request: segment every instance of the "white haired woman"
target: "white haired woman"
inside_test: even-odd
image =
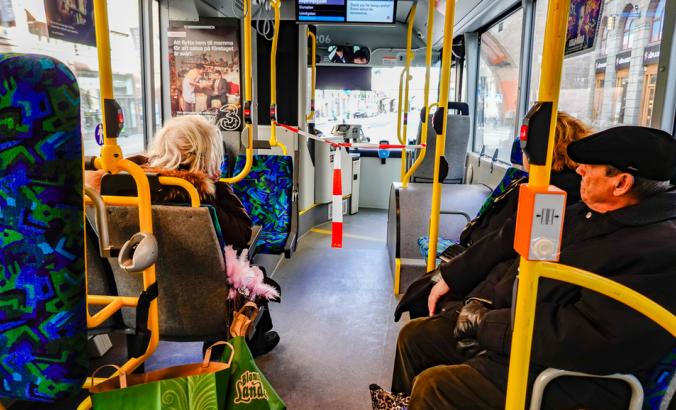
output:
[[[246,247],[251,235],[252,222],[240,200],[234,193],[229,184],[219,181],[221,164],[224,158],[223,142],[218,128],[199,115],[188,115],[174,118],[166,122],[163,128],[156,133],[147,153],[126,158],[140,165],[145,169],[162,175],[182,178],[195,185],[202,203],[213,205],[216,210],[225,245],[232,245],[236,250]],[[182,188],[170,186],[163,186],[153,193],[153,200],[166,203],[186,203],[190,202],[187,192]],[[103,171],[98,171],[93,175],[88,175],[87,184],[98,188]]]

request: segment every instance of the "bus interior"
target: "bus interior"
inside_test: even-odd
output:
[[[86,172],[107,171],[98,190],[84,184],[79,224],[59,226],[52,234],[81,244],[78,280],[53,272],[59,283],[70,281],[86,311],[86,348],[77,361],[88,371],[79,388],[52,400],[52,392],[0,390],[0,407],[11,409],[90,409],[90,388],[115,374],[112,368],[92,375],[102,365],[115,364],[131,375],[202,361],[205,341],[231,338],[224,324],[232,321],[221,228],[190,182],[186,205],[156,204],[153,189],[165,185],[187,185],[164,174],[147,173],[127,159],[147,152],[155,135],[169,119],[195,113],[218,127],[225,151],[220,177],[241,200],[254,225],[254,236],[247,244],[246,266],[255,265],[281,287],[281,302],[265,304],[278,338],[271,350],[256,356],[256,365],[289,409],[371,409],[370,383],[390,389],[398,332],[410,319],[393,320],[397,304],[410,285],[435,267],[441,254],[508,182],[523,175],[518,138],[528,112],[543,97],[542,82],[555,84],[554,106],[599,131],[625,125],[649,127],[676,134],[676,1],[672,0],[381,0],[312,1],[301,0],[0,0],[0,70],[15,57],[37,58],[42,71],[56,64],[78,91],[76,135],[82,140],[68,173],[52,182],[79,185]],[[14,151],[12,110],[22,107],[4,98],[10,80],[0,80],[0,164],[5,180],[23,168],[22,151]],[[2,313],[3,383],[18,383],[23,373],[13,368],[18,353],[11,346],[34,345],[44,337],[62,337],[64,332],[45,330],[43,336],[13,334],[16,313]],[[3,222],[2,272],[6,277],[31,273],[8,247],[15,228]],[[23,305],[24,284],[0,282],[0,312],[31,309]],[[525,390],[508,394],[507,407],[519,409],[529,400]],[[57,285],[30,283],[30,298]],[[673,310],[660,324],[674,334],[676,323]],[[0,215],[7,209],[12,192],[0,192]],[[676,385],[673,362],[666,379],[671,396]],[[638,408],[648,408],[649,388],[644,384]],[[24,118],[43,133],[52,125]],[[564,42],[549,32],[565,25]],[[56,239],[49,249],[58,250],[63,243]],[[562,46],[551,52],[548,44],[555,41]]]

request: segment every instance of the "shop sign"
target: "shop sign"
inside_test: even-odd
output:
[[[627,50],[627,51],[620,53],[616,55],[615,66],[616,70],[627,68],[630,66],[631,60],[631,50]]]
[[[607,57],[603,57],[605,58],[600,58],[596,60],[595,65],[595,72],[597,73],[601,73],[606,71],[607,63]]]
[[[652,46],[646,47],[643,54],[643,65],[647,65],[656,64],[659,62],[660,52],[660,43]]]

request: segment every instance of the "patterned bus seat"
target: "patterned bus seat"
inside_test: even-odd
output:
[[[262,226],[262,230],[256,245],[256,253],[281,254],[291,230],[292,193],[293,185],[293,162],[291,156],[266,155],[254,155],[251,171],[243,180],[233,185],[233,189],[242,201],[254,224]],[[244,168],[246,156],[240,155],[237,160],[233,174],[236,175]]]
[[[0,363],[0,396],[14,399],[49,402],[74,394],[80,389],[87,375],[85,297],[84,243],[82,183],[82,144],[80,124],[80,95],[75,77],[65,65],[49,57],[34,55],[0,54]]]

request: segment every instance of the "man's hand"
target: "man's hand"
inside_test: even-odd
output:
[[[461,309],[459,313],[454,331],[454,335],[457,341],[457,347],[459,351],[469,358],[474,357],[482,350],[477,340],[478,330],[481,323],[484,317],[490,308],[486,303],[476,299],[470,299]]]
[[[450,287],[446,283],[443,278],[440,277],[438,282],[434,285],[430,292],[428,299],[429,316],[433,316],[435,313],[437,303],[439,299],[450,291]]]

